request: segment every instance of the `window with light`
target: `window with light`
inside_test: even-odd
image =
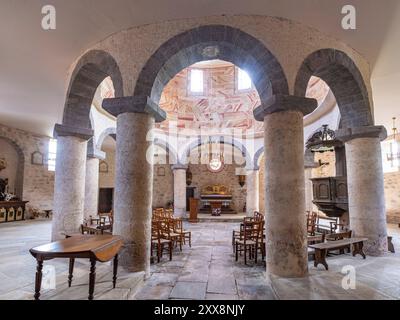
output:
[[[250,77],[247,72],[239,68],[238,67],[237,76],[237,88],[239,91],[242,90],[248,90],[252,88],[252,82]]]
[[[56,162],[57,144],[57,140],[53,139],[52,138],[49,142],[48,155],[48,170],[51,171],[55,171]]]
[[[190,89],[191,93],[197,94],[201,94],[204,93],[204,71],[200,69],[191,69],[190,74]]]

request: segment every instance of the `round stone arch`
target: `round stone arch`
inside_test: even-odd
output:
[[[168,142],[164,140],[159,138],[155,138],[154,141],[154,145],[162,148],[165,149],[169,157],[169,164],[176,164],[179,162],[178,159],[178,155],[176,151]]]
[[[106,129],[100,134],[100,135],[96,143],[96,150],[100,151],[105,139],[108,137],[106,136],[110,136],[115,140],[116,140],[116,136],[117,128],[115,127],[110,127]]]
[[[259,164],[261,159],[264,154],[264,149],[265,149],[263,145],[262,147],[261,147],[255,152],[253,161],[254,167],[255,169],[259,169]]]
[[[230,62],[248,72],[258,92],[262,103],[266,101],[271,95],[278,94],[287,95],[289,91],[286,76],[280,64],[276,58],[265,46],[261,41],[237,28],[221,25],[207,25],[186,31],[173,37],[162,45],[150,58],[140,72],[134,91],[134,96],[141,96],[150,97],[153,102],[158,103],[165,86],[177,73],[195,63],[207,60],[218,59]]]
[[[17,172],[15,184],[16,194],[21,200],[23,197],[24,175],[25,165],[25,155],[22,149],[17,142],[16,142],[12,139],[6,136],[0,135],[0,140],[2,140],[8,143],[16,152],[18,156]]]
[[[335,97],[340,110],[342,123],[344,128],[373,125],[373,120],[370,103],[368,96],[368,92],[361,74],[358,68],[351,58],[345,53],[339,50],[329,48],[319,50],[309,55],[302,64],[298,72],[295,83],[294,95],[304,97],[306,93],[307,87],[311,76],[317,76],[326,82],[332,91]]]
[[[233,138],[231,138],[227,139],[223,137],[219,137],[216,139],[211,138],[212,143],[213,142],[217,142],[221,144],[227,144],[232,146],[242,152],[243,157],[245,158],[246,164],[247,165],[251,163],[251,157],[247,149],[244,144],[243,144],[239,141]],[[199,138],[194,141],[193,141],[180,152],[181,155],[179,159],[179,163],[186,164],[191,151],[195,149],[196,148],[208,143],[210,141],[207,139],[203,139]]]
[[[99,50],[92,50],[83,55],[79,60],[71,76],[65,104],[62,124],[71,127],[86,129],[93,129],[90,120],[90,110],[95,93],[98,87],[105,78],[110,77],[113,83],[116,97],[123,97],[123,85],[122,76],[118,65],[114,58],[107,52]]]

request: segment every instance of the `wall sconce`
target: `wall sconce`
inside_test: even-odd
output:
[[[186,182],[187,186],[190,186],[192,184],[192,180],[193,176],[189,168],[188,168],[186,172]]]
[[[244,175],[240,175],[238,176],[239,184],[242,188],[245,184],[246,178],[246,176]]]

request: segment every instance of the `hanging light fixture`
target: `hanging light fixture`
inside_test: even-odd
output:
[[[397,140],[397,133],[398,133],[395,122],[396,122],[396,117],[394,117],[392,118],[393,122],[393,126],[392,131],[393,132],[392,137],[390,144],[390,151],[391,152],[387,153],[387,160],[392,162],[392,167],[394,164],[393,162],[399,159],[400,159],[400,152],[399,143]]]
[[[312,137],[307,141],[306,145],[307,149],[311,149],[309,150],[314,153],[319,152],[317,153],[331,152],[335,150],[335,146],[339,146],[340,142],[336,140],[335,132],[333,130],[329,129],[328,125],[323,125],[321,129],[312,135]]]

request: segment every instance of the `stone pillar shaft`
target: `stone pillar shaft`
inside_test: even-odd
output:
[[[98,213],[98,206],[99,184],[99,159],[92,157],[88,157],[86,163],[85,193],[84,215],[84,219],[89,219],[90,216],[96,216]]]
[[[307,261],[307,243],[305,205],[305,194],[303,144],[303,115],[298,112],[287,111],[268,115],[265,119],[265,150],[269,150],[265,155],[265,180],[266,194],[265,198],[266,218],[266,237],[267,269],[269,273],[280,276],[297,277],[306,275],[308,270]]]
[[[246,201],[246,214],[248,217],[253,216],[253,215],[255,211],[259,212],[259,171],[257,170],[247,170],[246,181],[247,188]]]
[[[74,136],[59,136],[57,139],[57,150],[54,197],[54,212],[52,224],[52,241],[64,239],[66,233],[78,233],[83,220],[85,185],[86,158],[87,154],[87,140]]]
[[[156,121],[160,122],[166,119],[166,113],[149,98],[144,96],[133,96],[108,99],[103,100],[103,108],[117,117],[116,167],[114,213],[114,224],[113,233],[122,236],[124,240],[124,245],[119,256],[120,264],[131,272],[144,271],[148,277],[150,273],[151,220],[152,214],[153,184],[153,162],[154,152],[152,147],[154,138],[152,130]]]
[[[360,138],[346,142],[347,177],[348,181],[349,207],[350,227],[356,237],[365,237],[369,238],[364,247],[366,253],[370,255],[378,256],[383,254],[387,249],[387,232],[383,175],[380,140],[377,138]]]
[[[186,172],[187,168],[183,167],[173,166],[174,182],[174,215],[177,217],[184,217],[186,213]]]
[[[305,171],[305,205],[306,211],[313,211],[313,204],[312,199],[313,201],[313,196],[312,181],[310,180],[312,177],[312,168],[307,168],[306,166]]]
[[[151,218],[152,212],[153,172],[153,165],[146,156],[152,142],[148,140],[148,134],[154,125],[154,118],[147,114],[133,113],[125,113],[118,116],[117,121],[116,166],[114,216],[114,234],[121,235],[124,239],[124,246],[120,255],[120,264],[131,271],[144,271],[148,274],[150,267]]]
[[[303,130],[303,115],[309,113],[316,108],[317,104],[314,99],[301,98],[292,96],[273,96],[268,103],[257,108],[254,112],[256,120],[264,119],[265,181],[266,261],[268,274],[285,277],[304,277],[308,271],[307,237],[305,207],[304,147]]]

